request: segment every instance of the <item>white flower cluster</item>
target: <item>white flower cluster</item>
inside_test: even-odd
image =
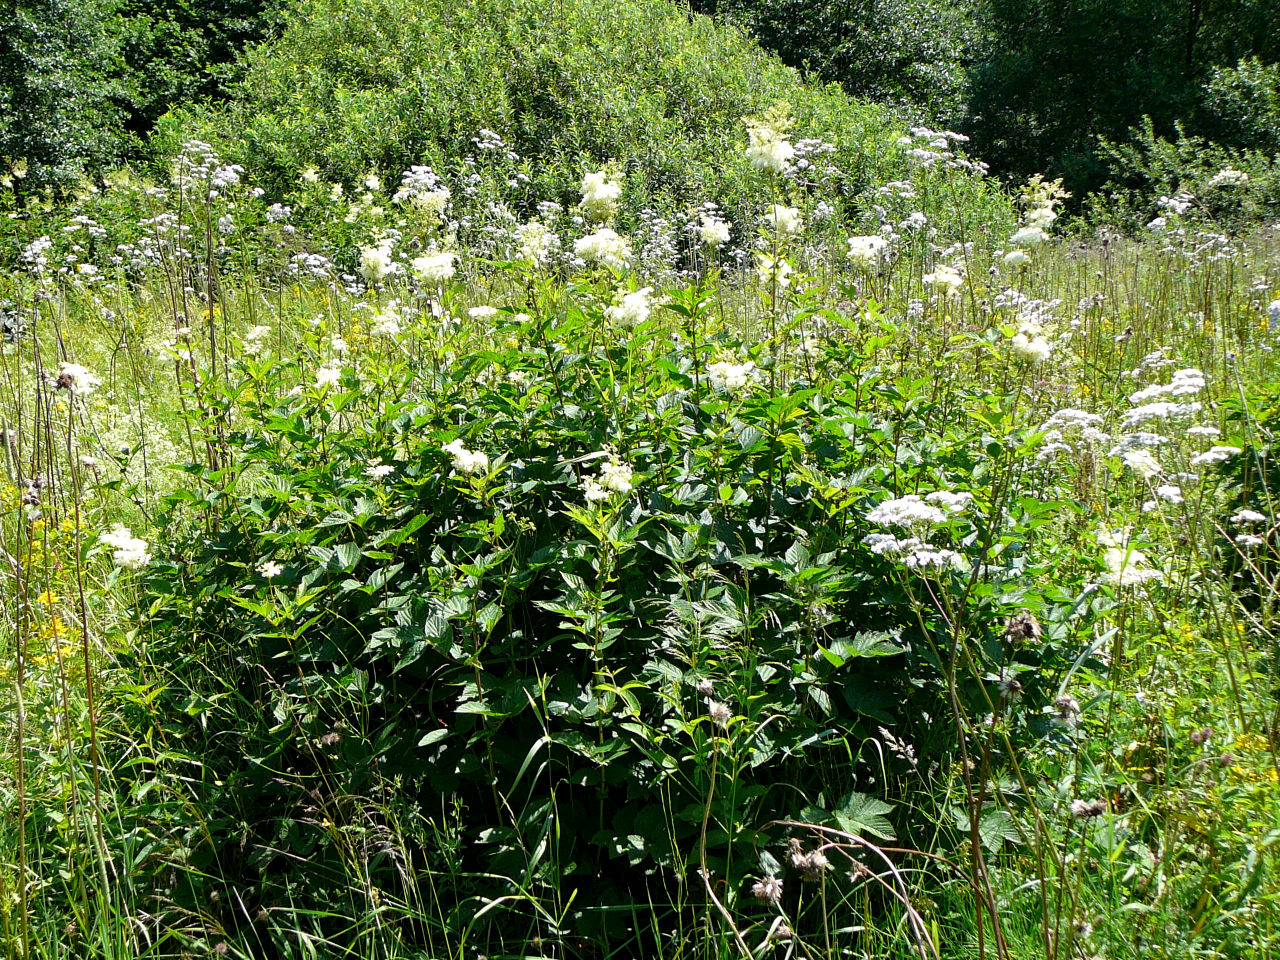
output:
[[[728,393],[734,393],[743,389],[752,381],[756,364],[751,361],[741,364],[724,361],[709,364],[707,371],[708,377],[713,388]]]
[[[416,209],[426,214],[434,216],[442,216],[452,195],[431,168],[415,164],[403,173],[400,186],[392,198],[393,202],[400,203],[407,202]]]
[[[765,219],[779,237],[785,238],[794,236],[800,232],[803,226],[803,220],[797,208],[774,204],[765,215]]]
[[[1142,479],[1147,480],[1159,475],[1163,469],[1160,463],[1148,449],[1130,449],[1123,452],[1122,457],[1123,463]]]
[[[1018,248],[1031,248],[1048,242],[1051,238],[1042,227],[1029,225],[1019,228],[1010,238],[1010,244]]]
[[[559,239],[550,228],[540,221],[532,220],[515,228],[515,237],[518,244],[519,258],[536,266],[548,263],[559,244]]]
[[[849,237],[848,242],[848,248],[847,257],[854,266],[865,271],[877,271],[882,268],[886,260],[889,246],[887,239],[879,235],[874,234]]]
[[[77,363],[64,362],[60,366],[58,375],[55,382],[56,387],[61,390],[66,390],[73,397],[83,399],[91,395],[101,384],[100,378],[93,374],[85,367]]]
[[[748,120],[749,145],[744,153],[754,170],[782,175],[790,171],[790,161],[795,157],[795,148],[785,137],[785,131],[780,131],[765,120]]]
[[[909,569],[922,570],[962,569],[965,565],[964,557],[954,550],[934,546],[927,541],[929,531],[965,509],[972,500],[972,495],[966,492],[935,491],[922,498],[915,494],[884,501],[867,513],[867,520],[879,525],[905,528],[911,535],[902,537],[881,533],[870,534],[861,541],[875,554],[897,560]]]
[[[633,489],[633,469],[613,455],[608,455],[608,459],[601,465],[598,477],[586,477],[583,482],[584,498],[590,502],[604,501],[614,494],[625,495]]]
[[[1130,395],[1129,400],[1133,405],[1139,405],[1163,398],[1172,397],[1193,396],[1205,389],[1207,382],[1202,372],[1194,367],[1175,371],[1169,384],[1153,384]]]
[[[948,296],[956,296],[964,281],[962,273],[954,267],[947,265],[938,265],[933,272],[923,275],[922,280],[925,285],[931,287]]]
[[[700,215],[696,224],[698,236],[702,243],[712,250],[716,249],[728,242],[730,235],[730,224],[713,211],[707,210]]]
[[[453,467],[456,472],[463,475],[475,475],[486,471],[489,466],[489,457],[482,452],[471,451],[464,446],[460,437],[441,446],[442,451],[450,454],[453,460]]]
[[[1042,329],[1038,323],[1032,322],[1024,322],[1011,340],[1011,349],[1015,357],[1029,364],[1038,364],[1049,358],[1052,352],[1052,347],[1042,333]]]
[[[1150,421],[1190,417],[1201,411],[1202,403],[1195,402],[1176,403],[1172,401],[1155,401],[1138,406],[1131,410],[1123,417],[1121,425],[1124,430],[1132,430]]]
[[[582,199],[579,206],[583,214],[590,220],[600,223],[608,223],[616,215],[618,207],[617,202],[621,192],[621,185],[607,179],[607,174],[602,171],[585,174],[581,184]]]
[[[650,297],[653,291],[653,287],[645,287],[639,290],[623,294],[619,303],[605,308],[605,315],[607,319],[624,327],[633,327],[646,321],[650,315],[651,309]]]
[[[1191,460],[1192,466],[1208,466],[1224,462],[1232,456],[1238,455],[1242,452],[1241,448],[1233,446],[1221,446],[1215,445],[1208,450],[1194,456]]]
[[[1043,444],[1036,458],[1040,460],[1048,460],[1060,453],[1079,454],[1091,448],[1109,441],[1111,436],[1100,429],[1105,419],[1100,415],[1073,408],[1065,408],[1056,412],[1038,428],[1044,432]]]
[[[370,321],[369,333],[372,337],[393,339],[402,332],[400,306],[398,300],[392,300],[382,309],[374,313]]]
[[[447,251],[422,256],[414,259],[412,263],[414,270],[423,281],[430,285],[437,285],[441,284],[454,276],[456,254]]]
[[[1268,332],[1274,334],[1280,331],[1280,298],[1271,302],[1268,307]]]
[[[273,331],[269,325],[254,325],[243,336],[243,353],[249,357],[258,357],[266,345],[263,340]]]
[[[359,272],[368,284],[377,284],[395,272],[396,266],[392,258],[393,239],[389,238],[384,238],[376,244],[361,249]]]
[[[784,258],[776,259],[769,255],[758,252],[756,260],[757,274],[762,285],[769,286],[775,283],[780,289],[784,289],[790,285],[793,269],[790,263]]]
[[[99,542],[111,549],[114,562],[119,567],[129,570],[139,570],[146,566],[152,558],[147,541],[134,537],[129,529],[122,524],[116,522],[111,530],[100,535]]]
[[[316,378],[316,390],[322,390],[330,386],[335,386],[339,384],[342,374],[342,370],[336,361],[332,360],[318,368]]]
[[[1145,553],[1131,545],[1127,531],[1101,529],[1097,538],[1100,545],[1104,547],[1104,562],[1107,569],[1102,578],[1104,583],[1117,587],[1138,585],[1150,581],[1161,581],[1164,575],[1151,565]]]
[[[970,493],[954,493],[947,491],[936,491],[923,498],[914,494],[884,501],[869,512],[866,518],[871,522],[886,526],[897,526],[911,528],[929,527],[944,522],[949,515],[961,512],[973,498]]]
[[[634,256],[626,239],[608,227],[604,227],[595,232],[578,239],[574,246],[574,253],[584,261],[599,264],[617,270],[625,269]]]
[[[1207,188],[1214,189],[1239,188],[1248,184],[1250,176],[1242,171],[1232,168],[1225,168],[1216,173],[1207,183]]]

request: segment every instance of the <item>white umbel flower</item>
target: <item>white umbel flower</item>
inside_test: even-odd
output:
[[[596,263],[618,270],[624,270],[632,258],[632,254],[628,241],[607,226],[593,233],[578,239],[574,246],[574,253],[588,263]]]
[[[116,522],[111,530],[100,535],[99,542],[112,550],[113,560],[118,567],[129,570],[138,570],[144,568],[152,559],[147,541],[134,537],[129,529],[122,524]]]
[[[751,382],[755,368],[754,362],[750,361],[743,364],[721,361],[709,365],[707,369],[708,377],[713,388],[729,393],[733,393],[741,390]]]
[[[888,250],[888,241],[880,235],[862,235],[848,238],[848,246],[847,257],[854,266],[866,270],[876,270],[883,266]]]
[[[464,446],[462,439],[458,438],[442,446],[442,450],[452,456],[454,471],[464,475],[473,475],[481,473],[489,468],[489,457],[482,452],[471,451]]]
[[[621,185],[608,180],[604,171],[585,174],[581,186],[582,197],[580,208],[586,217],[594,222],[607,223],[617,214],[617,201],[621,193]]]
[[[653,291],[653,287],[646,287],[639,290],[624,294],[618,304],[606,308],[605,313],[606,318],[615,323],[628,327],[633,327],[648,320],[651,310],[650,296]]]
[[[414,270],[423,281],[431,285],[441,284],[454,276],[456,254],[446,251],[415,258],[412,262]]]

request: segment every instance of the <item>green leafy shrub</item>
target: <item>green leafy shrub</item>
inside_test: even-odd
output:
[[[165,557],[147,577],[149,655],[187,676],[206,677],[182,734],[212,799],[186,882],[202,902],[213,873],[268,908],[288,891],[311,902],[343,874],[344,850],[373,823],[429,823],[445,834],[450,809],[466,811],[454,841],[426,836],[421,861],[377,860],[372,884],[405,900],[432,889],[438,922],[456,937],[478,925],[495,935],[479,906],[505,895],[501,924],[523,936],[641,937],[624,905],[661,898],[672,937],[707,900],[697,870],[706,867],[724,899],[743,912],[751,879],[781,870],[782,819],[826,823],[882,840],[914,829],[890,816],[897,777],[956,760],[956,715],[1001,713],[999,730],[973,736],[973,751],[1003,757],[1014,743],[1052,733],[1044,708],[1082,649],[1067,616],[1078,600],[1025,578],[999,588],[991,566],[1026,574],[1025,547],[1055,511],[1026,499],[995,499],[975,485],[971,510],[938,515],[932,543],[962,564],[912,572],[868,547],[868,509],[901,493],[933,491],[1005,461],[989,399],[971,398],[981,417],[968,422],[953,398],[928,398],[927,385],[860,373],[847,350],[859,347],[855,324],[802,366],[770,369],[764,357],[730,370],[710,360],[747,350],[714,321],[718,306],[707,288],[673,290],[667,310],[627,332],[602,313],[599,287],[542,290],[486,319],[437,324],[425,308],[400,347],[371,337],[368,321],[354,318],[341,331],[346,354],[333,354],[323,327],[286,351],[269,344],[233,365],[201,401],[210,458],[168,502]],[[1044,620],[1031,635],[1005,626],[1011,616],[1029,608]],[[444,315],[466,315],[453,293],[445,293]],[[947,596],[948,628],[927,596]]]
[[[700,12],[712,14],[740,25],[786,63],[824,81],[837,83],[852,96],[901,108],[930,119],[956,116],[961,109],[965,91],[964,56],[976,38],[976,19],[969,3],[941,3],[936,0],[860,0],[856,2],[824,2],[741,0],[693,0],[691,6]]]
[[[851,207],[869,188],[903,174],[905,163],[896,125],[886,109],[853,101],[834,88],[810,86],[735,30],[661,0],[605,5],[575,0],[556,5],[554,17],[543,2],[508,0],[409,3],[404,0],[308,0],[296,8],[282,37],[253,51],[233,102],[210,110],[180,110],[166,122],[170,148],[193,133],[252,170],[273,196],[292,191],[308,168],[351,190],[373,171],[392,184],[412,165],[423,164],[445,174],[466,163],[477,178],[501,172],[502,201],[520,217],[529,217],[539,201],[556,200],[566,209],[576,203],[582,173],[614,160],[626,186],[623,222],[636,223],[646,209],[668,217],[713,200],[737,221],[771,197],[744,157],[742,118],[789,100],[797,118],[794,136],[833,143],[836,173],[825,198]],[[968,209],[976,183],[956,184]],[[484,130],[494,132],[502,145],[486,150]],[[951,204],[939,208],[939,217],[950,217]]]

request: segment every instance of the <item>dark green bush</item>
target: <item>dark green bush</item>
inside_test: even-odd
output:
[[[552,4],[542,0],[307,0],[296,7],[281,39],[254,50],[233,103],[205,111],[178,111],[166,123],[171,147],[189,135],[210,141],[230,158],[243,163],[275,195],[292,190],[307,167],[351,189],[372,171],[392,185],[411,164],[427,164],[444,173],[471,156],[481,171],[504,157],[485,154],[472,142],[483,128],[496,132],[521,159],[509,168],[509,203],[527,217],[536,201],[552,199],[572,206],[583,172],[616,160],[626,184],[624,221],[633,222],[646,207],[668,214],[713,200],[735,219],[756,214],[769,195],[767,182],[752,172],[742,153],[746,140],[742,117],[789,100],[797,117],[794,139],[819,138],[836,144],[837,194],[848,201],[903,172],[898,130],[886,109],[853,101],[834,88],[810,86],[735,30],[661,0],[606,4],[575,0]]]
[[[644,937],[633,905],[650,903],[665,936],[706,910],[701,849],[720,894],[746,917],[750,878],[781,869],[782,818],[834,823],[873,839],[913,829],[890,815],[897,782],[916,769],[949,780],[958,742],[947,677],[955,670],[957,706],[977,717],[999,710],[1001,736],[967,735],[972,750],[1003,755],[1006,743],[1051,732],[1042,709],[1080,650],[1066,620],[1071,598],[1031,584],[1023,549],[1053,510],[1031,501],[988,502],[977,485],[974,509],[938,533],[956,548],[1017,573],[1017,587],[975,583],[967,572],[936,573],[966,639],[958,649],[928,599],[919,613],[894,566],[865,547],[866,509],[889,497],[999,470],[999,447],[958,396],[928,397],[928,381],[897,381],[861,368],[856,340],[839,335],[785,393],[770,390],[767,370],[742,394],[711,387],[705,331],[716,305],[698,290],[675,291],[671,312],[621,339],[602,317],[591,287],[527,303],[528,316],[502,312],[463,356],[443,353],[428,333],[398,363],[352,328],[345,335],[378,362],[349,362],[338,385],[314,387],[316,339],[293,361],[246,359],[205,396],[210,460],[169,503],[165,558],[149,574],[148,655],[187,680],[171,692],[169,741],[197,758],[206,812],[184,878],[193,901],[225,904],[217,923],[239,924],[229,890],[250,905],[323,903],[341,881],[351,844],[386,843],[386,855],[370,857],[371,886],[410,905],[432,892],[410,943],[484,927],[487,937]],[[592,502],[585,493],[611,455],[635,468],[633,492]],[[1004,629],[1006,617],[1027,607],[1040,613],[1047,634],[1033,643]],[[493,458],[476,476],[461,475],[445,447],[455,439]],[[1002,700],[995,678],[1016,678],[1023,700]],[[917,752],[894,756],[886,729]],[[242,416],[227,426],[219,412],[234,400]],[[480,906],[508,897],[486,920]],[[985,512],[1008,518],[996,534]],[[723,331],[711,343],[735,349]]]

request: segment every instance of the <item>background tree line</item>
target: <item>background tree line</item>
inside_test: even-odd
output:
[[[1280,145],[1280,23],[1270,0],[691,0],[691,10],[737,24],[790,64],[822,82],[835,82],[855,96],[895,106],[907,117],[941,124],[970,134],[974,152],[1004,178],[1019,181],[1037,172],[1062,179],[1078,200],[1106,185],[1157,189],[1188,175],[1178,158],[1201,154],[1243,165],[1264,163],[1272,173]],[[237,55],[248,44],[274,35],[287,17],[288,0],[0,0],[0,161],[26,160],[26,190],[73,185],[84,173],[139,154],[150,129],[171,106],[225,95],[237,75]]]

